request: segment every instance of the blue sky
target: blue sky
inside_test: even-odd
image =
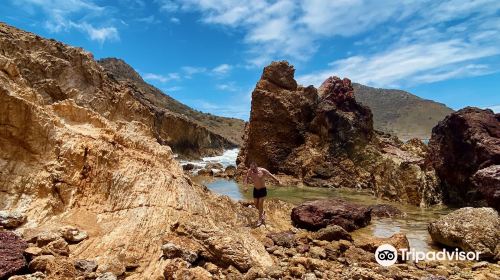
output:
[[[0,20],[17,27],[91,51],[96,58],[111,57],[122,58],[137,70],[146,80],[180,101],[197,109],[214,114],[248,119],[250,105],[250,94],[260,76],[263,67],[274,60],[286,59],[296,66],[296,80],[305,85],[313,84],[317,86],[329,75],[346,76],[357,82],[377,87],[403,89],[422,97],[444,103],[454,109],[470,106],[489,107],[500,112],[500,1],[494,0],[407,1],[345,0],[264,1],[200,0],[177,1],[173,0],[121,0],[115,1],[93,0],[4,0],[0,9]]]

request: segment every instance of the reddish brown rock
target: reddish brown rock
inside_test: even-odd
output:
[[[484,110],[477,108],[467,107],[451,114],[438,124],[433,130],[429,145],[430,150],[428,159],[432,164],[441,180],[444,198],[445,202],[460,205],[478,202],[484,198],[477,186],[472,183],[472,176],[480,169],[486,168],[491,165],[496,165],[500,164],[500,114],[496,114],[492,111],[488,109]]]
[[[356,101],[352,93],[353,89],[350,79],[334,77],[328,78],[318,91],[312,86],[304,87],[296,84],[294,77],[294,68],[285,61],[272,63],[264,69],[263,73],[252,94],[252,105],[250,119],[245,131],[244,144],[237,159],[239,176],[243,174],[252,161],[274,173],[278,173],[310,186],[323,187],[342,187],[371,189],[377,196],[418,205],[428,205],[440,202],[440,196],[433,170],[423,165],[424,161],[422,149],[412,149],[411,144],[407,147],[397,139],[380,135],[374,131],[371,110]]]
[[[291,219],[297,227],[298,227],[316,231],[329,225],[337,225],[348,231],[352,231],[364,227],[368,225],[371,219],[370,211],[368,208],[351,203],[338,199],[329,199],[327,200],[317,200],[304,203],[292,209]]]
[[[393,205],[387,204],[378,204],[374,205],[368,206],[371,211],[371,216],[374,217],[379,217],[383,218],[390,217],[388,218],[397,217],[402,217],[406,216],[406,214]]]
[[[475,173],[472,178],[472,181],[486,201],[488,205],[494,208],[498,211],[500,211],[500,165],[493,165],[486,168],[480,170]]]
[[[9,231],[0,232],[0,279],[5,279],[26,267],[26,261],[23,252],[28,246],[26,242],[14,233]]]

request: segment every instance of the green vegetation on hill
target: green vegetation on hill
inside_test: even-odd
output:
[[[447,115],[454,111],[443,104],[421,98],[405,91],[400,90],[375,88],[366,86],[359,84],[354,84],[355,98],[363,104],[369,107],[372,111],[374,118],[374,123],[375,129],[396,135],[403,140],[408,140],[412,138],[426,139],[430,138],[432,128]]]

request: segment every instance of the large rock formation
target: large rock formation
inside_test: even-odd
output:
[[[189,116],[175,112],[169,109],[170,103],[166,101],[167,97],[158,92],[152,92],[128,82],[119,82],[110,75],[106,73],[90,54],[77,48],[69,48],[58,42],[44,40],[37,36],[29,33],[21,33],[17,30],[3,24],[0,27],[1,35],[0,42],[2,49],[1,65],[6,73],[14,77],[20,76],[25,83],[39,94],[41,104],[48,105],[71,99],[79,106],[90,109],[111,121],[139,121],[148,127],[154,135],[158,143],[171,146],[175,152],[188,157],[198,157],[202,155],[212,155],[220,153],[225,149],[236,147],[238,143],[212,131],[200,122],[193,121]]]
[[[0,24],[0,209],[23,213],[28,219],[17,231],[30,241],[41,231],[56,231],[61,227],[70,225],[86,232],[88,238],[76,238],[82,242],[69,246],[60,238],[46,253],[57,254],[56,263],[60,258],[79,259],[96,259],[100,273],[128,274],[129,279],[156,279],[162,275],[167,260],[159,258],[162,244],[179,236],[200,246],[200,254],[208,259],[224,255],[217,263],[220,267],[236,267],[241,273],[253,266],[266,267],[274,263],[258,239],[260,233],[252,234],[246,227],[257,214],[225,197],[218,197],[203,187],[192,183],[184,174],[169,146],[158,144],[158,133],[168,134],[168,130],[159,130],[151,124],[161,124],[164,118],[159,118],[134,95],[140,92],[110,78],[88,53],[81,49],[75,48]],[[275,224],[277,229],[288,229],[291,223],[285,220]],[[63,269],[70,275],[56,279],[74,279],[73,268]],[[48,274],[53,280],[58,271],[54,270]],[[64,267],[73,262],[64,260]]]
[[[437,181],[433,169],[423,165],[427,147],[416,139],[404,144],[395,138],[374,131],[371,111],[354,100],[352,84],[349,79],[328,78],[317,91],[313,86],[305,87],[299,86],[294,79],[294,68],[286,62],[274,62],[264,69],[262,76],[252,94],[252,106],[250,118],[244,137],[245,143],[237,159],[241,171],[253,161],[273,172],[292,176],[311,186],[360,188],[372,190],[378,196],[419,205],[427,205],[440,202],[440,196]]]
[[[148,105],[153,112],[166,112],[164,120],[160,118],[159,130],[169,132],[164,136],[168,145],[172,148],[174,152],[190,156],[209,155],[218,153],[223,149],[241,145],[245,122],[243,120],[216,116],[195,110],[179,102],[166,94],[159,89],[145,82],[139,74],[129,65],[121,59],[111,58],[105,58],[97,62],[116,79],[137,89],[142,93],[135,95],[137,99]]]
[[[460,205],[479,202],[484,199],[490,202],[492,207],[499,207],[495,203],[500,195],[500,186],[497,173],[492,170],[481,170],[500,163],[500,115],[488,109],[484,110],[477,108],[467,107],[449,115],[434,128],[429,145],[430,150],[428,158],[434,167],[442,183],[444,202]],[[472,176],[479,171],[474,184]]]
[[[466,207],[455,211],[429,224],[428,229],[431,236],[434,241],[440,244],[451,247],[458,247],[465,251],[480,252],[480,259],[495,259],[500,260],[500,218],[498,212],[491,208],[476,208]]]

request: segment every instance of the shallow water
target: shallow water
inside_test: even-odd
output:
[[[388,237],[395,233],[401,232],[406,234],[411,247],[419,251],[428,251],[438,249],[432,245],[431,239],[427,231],[427,227],[428,223],[437,219],[437,218],[450,212],[452,209],[440,206],[428,208],[421,208],[414,206],[378,199],[369,193],[360,191],[345,189],[335,189],[304,187],[280,187],[270,186],[268,189],[268,198],[277,198],[295,204],[299,204],[305,201],[326,198],[341,198],[345,200],[363,205],[371,205],[381,203],[390,204],[395,206],[407,214],[405,218],[373,218],[370,225],[352,233],[354,238],[367,236]],[[204,184],[210,189],[216,193],[226,195],[235,200],[252,200],[252,188],[243,186],[232,180],[220,179],[216,179],[212,181],[204,181],[204,179],[199,179],[200,183]]]

